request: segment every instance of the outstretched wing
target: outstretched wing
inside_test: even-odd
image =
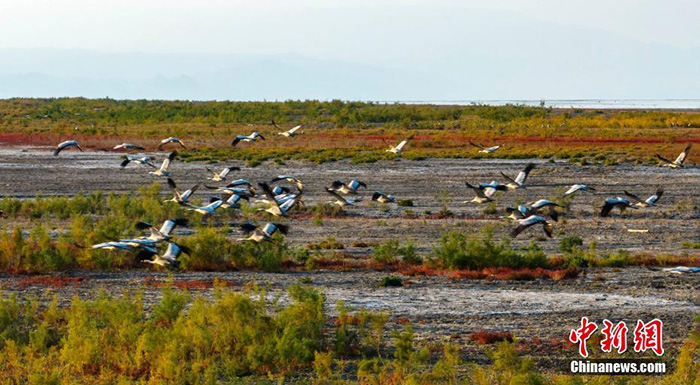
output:
[[[675,164],[682,165],[684,161],[685,161],[690,150],[692,146],[693,145],[689,144],[687,146],[681,154],[679,154],[679,155],[674,162]]]
[[[338,201],[347,203],[347,200],[335,191],[329,188],[326,188],[326,191],[338,200]]]
[[[471,141],[469,141],[469,144],[475,147],[480,149],[484,149],[485,147],[482,145],[475,143]]]
[[[530,163],[526,165],[525,169],[520,172],[517,176],[515,180],[516,184],[520,184],[524,183],[529,174],[535,166],[535,164],[534,163]]]
[[[602,217],[608,217],[611,211],[615,205],[615,203],[606,202],[602,208],[600,215]]]
[[[515,228],[511,231],[510,236],[514,238],[526,229],[531,226],[532,226],[531,222],[530,224],[520,224]]]
[[[240,227],[245,234],[246,232],[246,234],[256,230],[257,228],[257,226],[250,222],[246,222],[242,224],[241,223]]]
[[[634,201],[639,202],[643,202],[643,200],[636,195],[629,192],[625,190],[624,193],[627,196],[633,199]]]
[[[656,154],[656,157],[660,160],[668,164],[673,164],[673,162],[666,158],[665,158],[658,154]]]
[[[521,184],[516,181],[517,178],[515,179],[512,178],[505,174],[506,173],[500,172],[500,173],[504,178],[510,182],[511,182],[518,185]]]
[[[478,197],[483,198],[487,198],[487,197],[482,190],[482,189],[476,186],[471,185],[469,182],[465,182],[465,185],[469,188],[473,190]]]

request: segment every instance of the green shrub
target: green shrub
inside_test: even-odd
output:
[[[396,276],[387,276],[382,278],[382,279],[378,284],[379,287],[399,287],[403,286],[403,281],[400,277]]]
[[[565,253],[572,253],[577,248],[582,248],[583,244],[583,240],[577,236],[569,236],[561,239],[559,243],[559,250]]]
[[[397,239],[389,239],[382,244],[375,246],[373,255],[373,259],[378,262],[387,265],[397,262],[398,258],[401,257],[403,261],[412,264],[418,264],[422,263],[422,258],[417,255],[417,246],[414,242],[407,241],[402,247]]]
[[[469,236],[461,231],[451,231],[442,235],[438,246],[434,248],[433,255],[442,266],[452,269],[482,269],[488,267],[533,268],[540,267],[544,268],[548,267],[548,258],[542,249],[534,243],[527,247],[519,250],[513,249],[507,239],[498,243],[493,240],[493,228],[486,228],[479,233]]]

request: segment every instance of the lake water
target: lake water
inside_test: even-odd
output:
[[[544,99],[544,103],[546,107],[559,108],[604,109],[700,109],[700,99],[563,99],[559,100],[555,99],[549,100]],[[414,104],[457,105],[470,105],[475,104],[499,106],[509,104],[531,106],[539,106],[542,100],[436,100],[434,101],[396,101],[397,103]],[[395,103],[388,101],[384,101],[384,103]]]

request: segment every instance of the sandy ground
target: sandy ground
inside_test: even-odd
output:
[[[454,281],[444,277],[410,277],[401,288],[377,288],[377,283],[386,273],[375,272],[322,272],[271,274],[248,272],[222,273],[180,273],[175,279],[198,280],[220,276],[235,282],[235,289],[254,281],[278,291],[305,277],[325,293],[330,310],[340,300],[354,307],[390,312],[393,328],[403,319],[411,320],[421,338],[429,340],[465,340],[469,333],[480,330],[510,330],[525,341],[564,340],[583,315],[598,321],[607,318],[632,325],[639,319],[662,318],[668,348],[676,348],[689,333],[694,315],[700,310],[700,275],[679,276],[641,267],[621,269],[592,269],[577,279],[562,281]],[[484,206],[461,203],[473,196],[464,186],[465,180],[475,183],[503,180],[498,171],[515,176],[528,160],[439,160],[382,162],[356,165],[344,161],[319,165],[304,162],[268,163],[251,169],[236,161],[226,164],[243,167],[234,176],[256,181],[268,180],[279,174],[294,174],[305,182],[307,205],[328,199],[322,187],[337,179],[358,179],[368,183],[369,190],[360,194],[364,201],[348,210],[346,218],[324,219],[323,227],[314,225],[310,219],[289,219],[289,241],[300,244],[322,240],[331,234],[346,245],[346,251],[361,258],[371,253],[371,248],[351,247],[353,241],[380,242],[388,238],[413,239],[426,254],[444,230],[454,228],[476,231],[487,224],[496,224],[498,235],[506,235],[510,227],[493,215],[484,215]],[[697,254],[681,248],[681,242],[700,240],[700,226],[696,226],[700,189],[695,186],[700,169],[692,168],[677,170],[627,164],[609,167],[534,160],[537,166],[528,179],[528,188],[497,195],[497,208],[554,196],[573,183],[585,183],[598,189],[595,193],[578,193],[567,218],[556,225],[555,239],[537,242],[549,252],[554,252],[562,235],[580,235],[587,245],[594,240],[602,253],[624,248],[633,252]],[[0,195],[26,197],[95,191],[130,191],[158,179],[136,164],[120,170],[120,154],[67,151],[54,158],[47,148],[0,148]],[[54,289],[65,303],[74,294],[89,297],[101,288],[117,294],[150,276],[165,280],[166,275],[146,270],[110,273],[78,273],[87,278],[79,286]],[[667,190],[657,206],[607,218],[598,218],[599,207],[606,197],[619,196],[626,189],[646,198],[661,185]],[[183,187],[206,180],[205,164],[175,162],[172,167],[173,178]],[[415,207],[381,206],[370,201],[371,193],[376,190],[397,195],[398,199],[412,199]],[[448,208],[457,215],[449,219],[429,219],[427,212],[436,213],[441,207],[434,197],[442,189],[453,196]],[[45,287],[19,287],[22,277],[0,276],[0,288],[43,296]],[[542,366],[557,358],[555,343],[530,349]],[[515,245],[527,244],[542,237],[541,230],[532,228],[513,241]],[[147,300],[152,301],[160,294],[145,287]],[[563,356],[572,357],[573,349],[565,346]],[[649,233],[631,233],[627,229],[648,229]]]

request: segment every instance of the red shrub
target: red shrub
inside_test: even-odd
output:
[[[473,333],[471,333],[468,338],[478,344],[484,345],[487,344],[493,344],[497,342],[506,341],[512,342],[513,338],[512,333],[508,331],[489,331],[484,330]]]
[[[29,286],[41,286],[59,288],[70,286],[76,287],[80,286],[81,282],[85,280],[85,277],[74,277],[52,276],[31,276],[22,279],[18,282],[18,286],[23,289]]]

